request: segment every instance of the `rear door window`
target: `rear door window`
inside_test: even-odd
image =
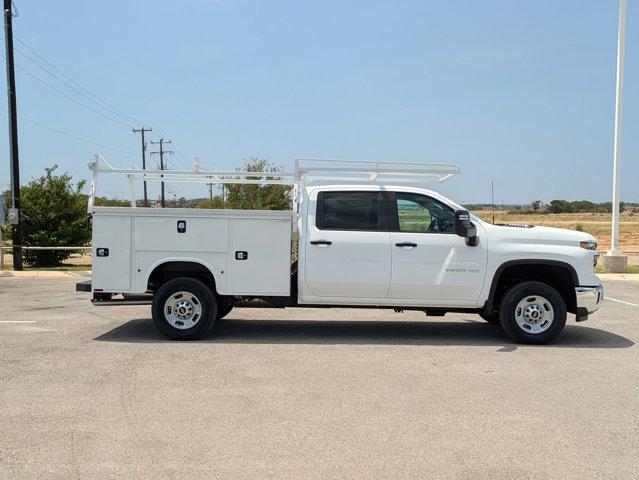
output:
[[[319,192],[318,199],[316,221],[317,229],[329,230],[379,231],[380,227],[380,220],[384,217],[380,213],[384,204],[382,194],[378,192],[359,191],[355,192],[341,191]]]

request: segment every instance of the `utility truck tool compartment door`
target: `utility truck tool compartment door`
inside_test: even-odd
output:
[[[286,296],[290,295],[291,235],[291,219],[256,219],[236,219],[231,223],[229,256],[228,261],[228,290],[237,295],[247,295],[254,294],[280,296]]]
[[[92,288],[107,292],[128,291],[131,287],[131,248],[132,218],[128,215],[117,216],[111,215],[95,215],[93,219],[92,266]]]
[[[142,216],[134,218],[135,231],[134,238],[134,250],[139,251],[169,251],[193,254],[200,252],[228,252],[228,219],[201,217],[195,217],[177,214],[177,215],[162,217],[158,215],[152,216]]]

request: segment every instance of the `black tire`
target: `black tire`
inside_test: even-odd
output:
[[[564,329],[567,313],[565,302],[561,295],[552,287],[544,283],[536,281],[528,281],[516,285],[510,288],[503,297],[499,311],[501,325],[506,334],[518,343],[531,344],[545,344],[556,338]],[[528,297],[539,297],[530,301],[530,305],[538,304],[543,311],[541,321],[538,325],[525,324],[528,329],[539,328],[544,328],[543,319],[549,312],[551,307],[553,311],[552,320],[546,329],[537,333],[530,331],[519,325],[516,315],[525,311],[518,312],[518,304]]]
[[[217,316],[216,320],[218,320],[222,319],[228,315],[233,309],[235,307],[231,304],[227,303],[219,303],[218,305]]]
[[[481,313],[479,314],[482,319],[491,324],[500,324],[499,312],[494,312],[490,314]]]
[[[215,321],[217,313],[217,302],[214,294],[208,286],[199,280],[193,278],[181,277],[167,282],[160,287],[154,296],[152,307],[152,317],[157,328],[168,338],[176,340],[193,340],[201,338],[209,332]],[[170,298],[172,303],[182,301],[191,306],[192,315],[183,319],[178,317],[177,308],[182,307],[188,316],[188,308],[178,304],[172,306],[167,303]],[[189,295],[178,296],[180,292],[185,292]],[[171,324],[178,324],[183,323],[179,327]],[[193,326],[188,326],[191,321]]]

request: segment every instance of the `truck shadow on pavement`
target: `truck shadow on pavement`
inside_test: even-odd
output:
[[[499,351],[507,352],[516,350],[518,346],[507,338],[498,326],[475,320],[441,322],[361,321],[289,320],[227,319],[216,322],[211,333],[196,343],[290,344],[361,345],[375,344],[398,345],[461,346],[495,346],[502,347]],[[633,346],[634,342],[622,336],[596,328],[568,324],[560,337],[545,347],[579,348],[627,348]],[[164,337],[156,328],[151,319],[134,319],[95,338],[96,341],[132,343],[178,343]]]

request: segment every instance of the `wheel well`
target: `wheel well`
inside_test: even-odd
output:
[[[172,279],[182,277],[189,277],[199,279],[211,288],[216,293],[215,280],[210,270],[205,266],[197,262],[179,261],[172,262],[166,262],[159,265],[153,270],[149,277],[147,288],[149,291],[154,292],[163,284]]]
[[[485,306],[485,312],[490,313],[496,311],[506,291],[514,285],[526,281],[539,281],[548,284],[557,290],[564,299],[566,303],[567,311],[571,313],[576,313],[576,297],[574,288],[577,284],[576,275],[574,271],[569,265],[561,264],[527,263],[516,263],[518,264],[507,265],[497,271],[491,287],[490,296]]]

